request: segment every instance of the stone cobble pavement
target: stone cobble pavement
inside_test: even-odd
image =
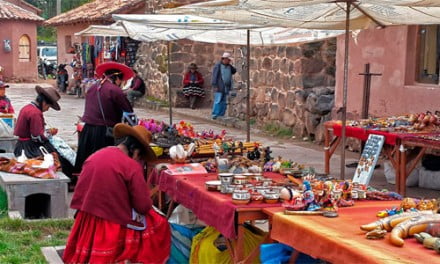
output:
[[[266,146],[270,146],[273,152],[274,157],[279,156],[314,167],[318,173],[323,173],[324,169],[324,157],[323,146],[307,141],[288,139],[290,140],[284,140],[264,134],[256,128],[252,126],[251,135],[251,140],[260,142]],[[70,145],[76,149],[77,144],[76,123],[83,112],[84,106],[84,99],[80,99],[70,95],[63,94],[59,103],[62,110],[58,112],[51,109],[44,114],[48,126],[59,128],[59,135]],[[219,120],[212,120],[210,117],[210,109],[194,109],[178,108],[173,110],[173,119],[174,123],[180,120],[190,121],[196,130],[211,129],[218,132],[225,128],[228,131],[227,136],[235,138],[237,140],[246,140],[246,133],[242,122],[238,122],[231,118],[227,118]],[[11,100],[17,114],[21,108],[36,97],[36,93],[34,88],[36,84],[11,84],[11,86],[7,91],[7,95]],[[135,111],[138,117],[143,118],[153,118],[157,120],[168,122],[169,118],[168,108],[148,109],[144,107],[135,107]],[[381,168],[376,169],[372,178],[371,183],[375,188],[386,188],[394,191],[394,186],[386,182],[382,165]],[[422,197],[439,197],[439,192],[437,191],[419,188],[408,188],[407,192],[409,196]],[[337,151],[331,162],[331,175],[338,178],[339,172],[339,151]],[[358,159],[359,155],[358,153],[347,152],[347,164]],[[351,179],[354,174],[354,168],[346,168],[346,179]],[[51,85],[43,82],[40,86],[46,86]]]

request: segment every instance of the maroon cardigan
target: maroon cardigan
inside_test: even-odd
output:
[[[152,206],[149,190],[146,182],[144,179],[142,167],[137,162],[126,155],[123,151],[116,147],[107,147],[92,154],[85,162],[77,184],[75,190],[71,203],[71,208],[79,210],[93,215],[125,226],[131,222],[132,207],[140,214],[146,215]]]
[[[196,83],[199,87],[203,87],[204,80],[202,74],[197,71],[195,71],[196,77]],[[185,74],[183,82],[184,86],[185,87],[189,85],[190,85],[191,77],[191,71],[190,71]]]

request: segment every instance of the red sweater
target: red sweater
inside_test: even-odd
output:
[[[195,84],[199,85],[199,87],[201,87],[203,86],[204,80],[202,74],[197,71],[194,72],[196,76]],[[185,74],[183,82],[184,86],[186,86],[190,84],[191,78],[191,71],[190,71]]]
[[[116,147],[107,147],[96,152],[87,159],[84,164],[71,202],[71,208],[79,210],[125,226],[131,222],[132,207],[140,214],[146,215],[152,205],[149,190],[146,182],[144,179],[142,167],[134,160],[127,156],[123,151]]]
[[[45,123],[43,113],[34,103],[30,103],[21,109],[16,123],[14,131],[14,135],[18,136],[19,138],[26,139],[30,139],[31,135],[35,137],[41,136],[42,139],[46,139],[44,135],[44,127]]]

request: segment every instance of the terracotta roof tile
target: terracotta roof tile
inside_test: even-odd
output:
[[[111,15],[121,13],[126,13],[137,10],[145,5],[145,0],[98,0],[88,3],[87,3],[67,12],[63,13],[48,20],[43,24],[50,26],[55,26],[69,24],[89,22],[109,22],[113,21]]]
[[[36,14],[22,8],[9,2],[4,1],[0,0],[0,20],[24,20],[40,22],[40,21],[44,21],[44,19]]]

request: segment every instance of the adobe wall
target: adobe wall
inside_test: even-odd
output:
[[[23,21],[4,21],[3,19],[1,28],[0,37],[1,42],[0,55],[1,60],[0,65],[4,67],[3,78],[7,81],[34,81],[38,78],[37,65],[37,53],[36,49],[37,41],[37,29],[36,23]],[[30,38],[30,62],[19,62],[19,38],[25,34]],[[10,40],[12,49],[11,52],[5,52],[3,45],[3,40]]]
[[[422,84],[415,81],[417,59],[417,28],[406,26],[391,26],[384,29],[373,29],[361,31],[357,36],[356,41],[350,38],[349,57],[348,98],[347,110],[349,119],[360,117],[363,88],[363,77],[358,74],[364,71],[365,63],[370,63],[370,72],[383,74],[380,76],[372,77],[370,97],[370,115],[378,117],[421,112],[438,110],[438,99],[440,95],[440,86],[433,84]],[[337,65],[342,65],[337,69],[336,98],[336,109],[342,106],[343,72],[344,46],[344,36],[339,36],[338,41]]]

